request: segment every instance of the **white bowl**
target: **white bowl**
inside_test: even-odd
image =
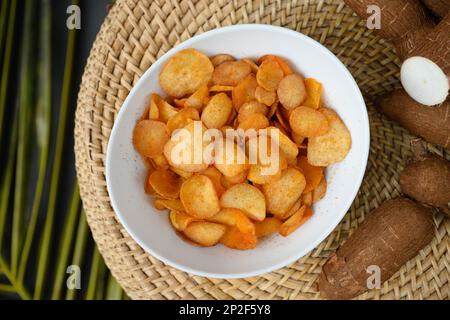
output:
[[[303,34],[284,28],[266,25],[236,25],[213,30],[194,37],[180,44],[165,54],[148,69],[130,92],[121,109],[115,122],[108,145],[106,164],[106,177],[108,190],[112,205],[120,221],[136,242],[150,254],[167,264],[193,274],[216,278],[239,278],[259,275],[285,266],[304,256],[328,236],[345,215],[357,193],[363,178],[366,166],[370,141],[368,117],[365,104],[358,86],[345,66],[325,47]],[[143,113],[153,92],[163,94],[159,86],[158,77],[164,63],[176,52],[189,47],[195,48],[210,56],[220,53],[227,53],[239,58],[249,57],[255,58],[265,54],[275,54],[287,59],[293,68],[304,76],[317,78],[324,85],[324,98],[327,105],[337,111],[350,130],[353,140],[351,149],[345,160],[328,168],[326,173],[328,185],[326,196],[314,206],[314,215],[303,226],[286,238],[276,235],[260,241],[255,249],[246,251],[231,250],[221,245],[208,248],[202,248],[191,245],[181,240],[172,229],[167,215],[153,208],[150,197],[144,193],[143,187],[146,171],[142,161],[132,144],[132,134],[134,126]]]

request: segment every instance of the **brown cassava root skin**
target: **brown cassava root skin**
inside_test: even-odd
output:
[[[422,105],[415,101],[402,89],[398,89],[380,98],[377,102],[380,110],[391,119],[397,122],[413,134],[421,137],[431,143],[439,145],[445,148],[450,148],[450,103],[448,99],[438,107],[430,107]]]
[[[447,14],[436,27],[430,28],[426,26],[413,32],[406,34],[402,41],[394,42],[397,53],[402,60],[415,56],[420,56],[425,57],[431,60],[439,66],[443,70],[446,75],[450,74],[450,43],[449,39],[450,29],[450,14]]]
[[[402,61],[410,57],[417,56],[425,57],[435,62],[446,74],[450,73],[450,43],[447,36],[450,32],[450,18],[448,12],[437,26],[436,26],[431,17],[427,12],[424,5],[419,0],[345,0],[348,6],[352,8],[358,15],[364,19],[369,18],[372,13],[367,11],[368,5],[377,5],[381,11],[381,29],[377,31],[379,35],[393,42],[396,48],[397,53]]]
[[[345,3],[356,12],[359,16],[365,20],[373,14],[367,11],[369,5],[375,5],[379,7],[381,11],[381,29],[376,31],[384,38],[396,42],[400,41],[405,35],[424,26],[432,27],[433,23],[430,17],[428,16],[424,7],[419,1],[403,0],[345,0]]]
[[[368,216],[365,221],[331,257],[322,268],[322,272],[319,278],[319,289],[322,296],[329,299],[351,299],[368,290],[367,281],[371,274],[366,271],[369,266],[379,266],[381,273],[381,282],[387,280],[409,260],[416,256],[421,249],[432,241],[434,233],[432,211],[406,198],[398,198],[385,202]]]
[[[450,7],[450,0],[422,0],[426,7],[430,9],[435,15],[442,18],[443,17],[448,14]]]
[[[400,186],[403,193],[420,202],[437,208],[450,216],[449,204],[450,202],[450,162],[439,156],[435,155],[428,155],[420,159],[419,159],[405,167],[400,176]]]

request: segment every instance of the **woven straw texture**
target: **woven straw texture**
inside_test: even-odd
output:
[[[316,287],[316,281],[327,258],[361,223],[369,212],[386,199],[399,195],[398,175],[411,155],[408,133],[379,114],[370,103],[374,97],[399,85],[398,77],[399,63],[392,46],[366,28],[364,23],[341,1],[307,0],[212,1],[172,0],[119,0],[110,12],[95,42],[83,77],[76,115],[75,138],[76,163],[82,198],[88,221],[101,253],[112,272],[129,296],[135,299],[315,299],[320,297]],[[285,268],[257,277],[232,280],[221,280],[193,276],[165,265],[145,252],[133,240],[118,221],[111,207],[105,180],[105,155],[108,140],[115,117],[131,88],[150,65],[173,46],[193,36],[218,27],[240,23],[261,23],[283,26],[305,34],[319,41],[335,53],[351,71],[366,98],[369,111],[372,138],[367,172],[359,193],[348,213],[333,233],[308,255]],[[363,294],[358,299],[449,299],[450,293],[450,220],[435,214],[435,239],[417,257],[410,261],[380,289]],[[449,158],[447,151],[429,145],[430,150]]]

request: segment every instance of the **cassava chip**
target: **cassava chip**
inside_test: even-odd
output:
[[[306,92],[307,92],[307,96],[306,100],[302,103],[303,106],[312,107],[310,108],[318,109],[320,105],[322,90],[322,84],[316,80],[312,78],[306,78],[304,82],[305,82]]]
[[[183,107],[187,107],[194,108],[198,110],[201,110],[206,102],[207,99],[209,94],[208,86],[205,84],[199,87],[191,96],[184,101]]]
[[[169,170],[157,170],[151,174],[149,178],[149,182],[156,193],[162,197],[170,199],[175,199],[179,197],[182,180],[176,174]]]
[[[244,78],[251,73],[251,68],[249,64],[243,61],[239,60],[240,61],[227,61],[222,63],[215,68],[212,77],[212,81],[214,85],[235,86]]]
[[[217,85],[213,85],[209,90],[211,92],[226,92],[231,91],[235,88],[232,86]]]
[[[174,116],[168,120],[167,125],[167,129],[170,134],[171,134],[177,129],[183,128],[188,125],[191,121],[196,120],[200,120],[200,118],[198,110],[194,108],[188,107],[186,107],[181,110]]]
[[[180,211],[172,210],[169,215],[169,218],[174,228],[179,231],[183,231],[187,228],[189,224],[195,221],[197,221],[197,219],[185,213]]]
[[[312,196],[312,192],[308,192],[310,193],[304,193],[302,196],[302,203],[308,206],[311,206],[313,202]]]
[[[162,154],[155,157],[151,160],[156,168],[159,169],[163,169],[165,170],[169,168],[169,164],[167,160],[163,154]]]
[[[268,54],[263,56],[258,59],[258,62],[262,63],[263,62],[267,60],[274,60],[278,63],[280,67],[283,71],[284,75],[289,75],[293,73],[293,72],[288,63],[283,59],[277,56]]]
[[[322,177],[318,185],[312,192],[312,203],[315,203],[319,201],[325,196],[327,188],[327,185],[325,175],[322,174]]]
[[[190,177],[195,173],[191,172],[188,172],[178,168],[172,167],[170,167],[170,171],[171,169],[172,171],[185,179],[189,178]]]
[[[179,130],[177,130],[173,133],[171,139],[164,145],[164,154],[170,165],[178,169],[188,172],[199,172],[205,170],[208,166],[209,163],[204,155],[209,145],[208,141],[204,141],[203,134],[206,130],[205,126],[199,121],[192,121],[185,127]]]
[[[270,217],[272,218],[267,218],[262,221],[258,222],[255,223],[255,231],[257,238],[260,238],[268,236],[273,234],[279,232],[280,226],[282,225],[282,221],[274,217]]]
[[[266,214],[266,208],[265,199],[263,193],[257,188],[252,185],[245,183],[235,185],[224,192],[220,200],[221,206],[224,208],[234,208],[242,210],[248,217],[254,220],[261,221],[265,218]]]
[[[245,214],[245,213],[238,209],[232,208],[224,208],[215,215],[209,219],[209,221],[222,224],[233,227],[237,227],[241,231],[247,233],[255,233],[255,227],[254,225]]]
[[[253,129],[257,131],[261,129],[267,128],[269,125],[269,121],[263,114],[259,113],[254,113],[245,117],[243,121],[239,123],[238,127],[239,129],[243,129],[245,131],[249,129]]]
[[[223,225],[210,222],[193,222],[188,225],[184,231],[184,234],[191,240],[203,246],[213,246],[218,243],[225,233],[227,228]]]
[[[175,54],[167,61],[163,67],[159,77],[159,81],[162,89],[169,95],[176,98],[180,98],[193,93],[199,88],[210,81],[214,69],[213,65],[207,56],[200,52],[194,49],[186,49],[180,51]]]
[[[229,97],[224,93],[218,93],[211,98],[202,113],[201,118],[202,122],[205,124],[207,128],[220,128],[226,124],[228,120],[232,110],[232,103]]]
[[[222,184],[228,187],[230,187],[233,185],[241,183],[246,182],[247,178],[247,171],[244,171],[234,176],[226,176],[224,175],[220,178],[222,178]]]
[[[306,182],[304,175],[296,168],[290,167],[283,171],[279,180],[263,185],[263,190],[267,205],[267,211],[277,216],[282,217],[300,197],[304,189]]]
[[[222,144],[217,144],[215,149],[214,166],[224,175],[229,177],[233,177],[243,172],[248,170],[249,166],[245,151],[240,148],[237,144],[230,140],[224,139]]]
[[[182,204],[180,199],[155,199],[154,204],[160,208],[168,209],[178,211],[184,212],[185,210],[183,205]]]
[[[135,148],[141,155],[146,157],[153,158],[162,154],[164,146],[169,139],[169,137],[165,123],[153,120],[140,120],[136,125],[133,132],[133,143]]]
[[[156,94],[152,94],[150,102],[149,107],[148,115],[149,119],[154,120],[158,120],[159,118],[159,109],[158,104],[161,97]]]
[[[258,85],[254,74],[249,74],[235,86],[232,92],[232,101],[234,108],[238,111],[241,106],[245,103],[251,101],[255,99],[255,92],[257,85]]]
[[[293,131],[302,136],[307,137],[315,137],[322,136],[327,133],[329,125],[326,116],[322,113],[309,107],[305,107],[301,106],[293,110],[290,115],[289,120],[290,125]]]
[[[216,67],[222,63],[228,61],[234,61],[235,59],[234,57],[228,54],[218,54],[211,58],[211,63],[212,63],[214,67]]]
[[[256,113],[260,113],[266,116],[267,116],[268,112],[268,107],[265,105],[259,102],[255,101],[251,101],[243,104],[239,109],[238,116],[238,120],[239,122],[243,122],[248,116],[253,114]]]
[[[300,75],[296,74],[292,74],[285,77],[280,81],[277,92],[280,103],[287,109],[293,109],[300,106],[306,98],[307,96],[304,80]]]
[[[219,198],[222,195],[225,190],[224,186],[222,184],[221,179],[223,176],[219,170],[213,166],[209,166],[206,170],[202,171],[202,173],[201,174],[206,176],[209,177],[213,184],[216,190],[216,192]]]
[[[179,110],[164,100],[160,100],[158,104],[159,110],[159,120],[165,123],[177,114]]]
[[[304,175],[306,180],[306,185],[304,191],[303,189],[303,193],[307,193],[313,191],[318,186],[321,181],[323,174],[324,167],[314,166],[308,163],[307,157],[303,156],[300,156],[297,161],[297,165],[300,169]]]
[[[197,218],[204,219],[214,216],[220,209],[219,199],[215,188],[210,178],[203,175],[194,175],[188,179],[182,184],[180,192],[180,198],[187,213],[192,216]]]
[[[258,85],[269,91],[277,91],[278,87],[284,76],[284,74],[278,63],[274,60],[269,59],[263,62],[262,62],[257,72],[256,77]]]
[[[349,130],[340,118],[332,109],[323,108],[318,110],[323,113],[328,121],[329,127],[328,131],[325,135],[314,137],[308,139],[308,147],[307,152],[308,162],[312,165],[325,167],[343,160],[350,151],[352,139]]]
[[[279,231],[281,235],[286,237],[287,236],[296,230],[305,222],[311,217],[313,213],[310,207],[306,206],[302,206],[298,211],[287,220],[280,226],[280,231]]]
[[[255,91],[255,97],[257,101],[264,104],[268,106],[271,106],[276,100],[277,96],[275,92],[273,91],[268,91],[265,89],[259,86],[258,86]]]
[[[252,60],[250,59],[245,58],[241,60],[248,64],[251,68],[251,71],[256,74],[259,68],[257,64]]]
[[[233,227],[228,229],[220,241],[224,246],[234,249],[243,250],[247,250],[255,248],[257,243],[257,239],[255,233],[248,233],[240,231],[237,227]]]
[[[280,149],[283,153],[285,157],[287,162],[290,164],[295,164],[297,159],[298,151],[299,153],[298,148],[296,144],[284,133],[279,129],[274,127],[269,127],[268,130],[268,134],[269,134],[273,137],[274,134],[278,134],[278,144]]]

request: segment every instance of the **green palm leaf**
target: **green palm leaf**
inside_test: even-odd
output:
[[[14,0],[2,0],[0,8],[0,105],[0,157],[4,164],[0,169],[0,297],[68,299],[125,299],[123,291],[109,272],[93,242],[80,201],[78,186],[74,180],[64,181],[64,185],[72,185],[72,195],[67,210],[62,210],[61,190],[63,175],[63,164],[67,156],[67,150],[73,150],[68,124],[73,120],[74,96],[76,81],[73,70],[76,64],[77,30],[68,31],[64,73],[59,103],[55,104],[52,100],[57,86],[51,84],[58,80],[53,78],[52,65],[52,4],[51,0],[25,0],[23,8]],[[83,287],[79,290],[69,289],[66,284],[68,277],[66,271],[69,264],[80,267]],[[18,74],[18,88],[16,99],[11,93],[15,87],[15,74]],[[55,112],[59,114],[55,129],[52,131],[52,116]],[[19,56],[18,65],[14,64],[15,56]],[[78,0],[71,3],[78,4]]]

